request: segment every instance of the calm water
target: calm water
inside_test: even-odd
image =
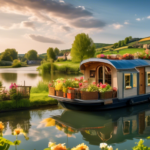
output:
[[[1,69],[0,67],[0,79],[3,83],[3,87],[4,86],[8,89],[11,83],[17,83],[17,85],[24,85],[24,81],[25,81],[25,85],[30,86],[36,86],[39,82],[40,81],[48,82],[54,79],[65,77],[63,78],[70,78],[78,76],[76,75],[68,75],[57,73],[56,73],[52,76],[48,74],[40,75],[39,76],[39,72],[36,70],[37,66],[32,66],[30,67],[15,68],[11,68]]]
[[[0,120],[5,124],[4,137],[14,142],[16,137],[12,134],[14,129],[19,126],[25,131],[29,139],[27,141],[22,134],[18,136],[18,139],[21,140],[21,144],[17,146],[18,150],[24,149],[25,150],[42,150],[47,147],[49,141],[60,143],[66,143],[66,146],[71,148],[81,143],[84,143],[89,146],[90,150],[99,150],[99,143],[105,142],[111,145],[115,148],[119,148],[119,150],[131,149],[131,147],[135,146],[135,142],[138,142],[141,138],[145,140],[145,145],[150,146],[150,141],[145,139],[150,135],[150,104],[144,104],[133,107],[120,109],[108,111],[98,112],[82,112],[67,110],[60,108],[55,107],[53,108],[47,108],[35,110],[30,110],[15,112],[9,112],[0,114]],[[9,150],[14,150],[16,147],[10,146]]]

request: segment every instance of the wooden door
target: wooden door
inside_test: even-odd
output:
[[[143,67],[141,67],[136,69],[140,70],[139,71],[139,94],[142,95],[140,94],[145,94],[145,68]]]

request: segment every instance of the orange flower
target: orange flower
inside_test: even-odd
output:
[[[89,150],[89,147],[83,143],[81,145],[80,143],[77,147],[76,145],[76,148],[72,148],[71,150]]]
[[[67,150],[66,146],[63,145],[65,144],[59,144],[50,148],[52,149],[50,150]]]
[[[2,122],[0,122],[0,132],[2,132],[4,128],[4,126]]]
[[[17,127],[14,131],[14,135],[19,135],[21,133],[22,129],[18,128]]]

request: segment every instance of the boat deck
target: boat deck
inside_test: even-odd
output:
[[[61,101],[61,100],[70,102],[83,103],[102,103],[107,102],[111,100],[113,99],[101,100],[97,99],[99,100],[86,100],[78,99],[74,99],[72,100],[67,98],[61,97],[56,96],[48,95],[49,97],[54,98],[60,101]]]

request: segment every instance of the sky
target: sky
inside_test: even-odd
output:
[[[57,47],[61,50],[71,48],[74,41],[76,35],[80,33],[86,33],[92,38],[95,43],[114,43],[124,39],[124,38],[128,36],[137,37],[141,38],[150,36],[150,1],[148,0],[93,0],[0,0],[0,53],[9,48],[15,48],[19,54],[23,54],[32,49],[36,50],[40,54],[45,53],[49,47]]]

